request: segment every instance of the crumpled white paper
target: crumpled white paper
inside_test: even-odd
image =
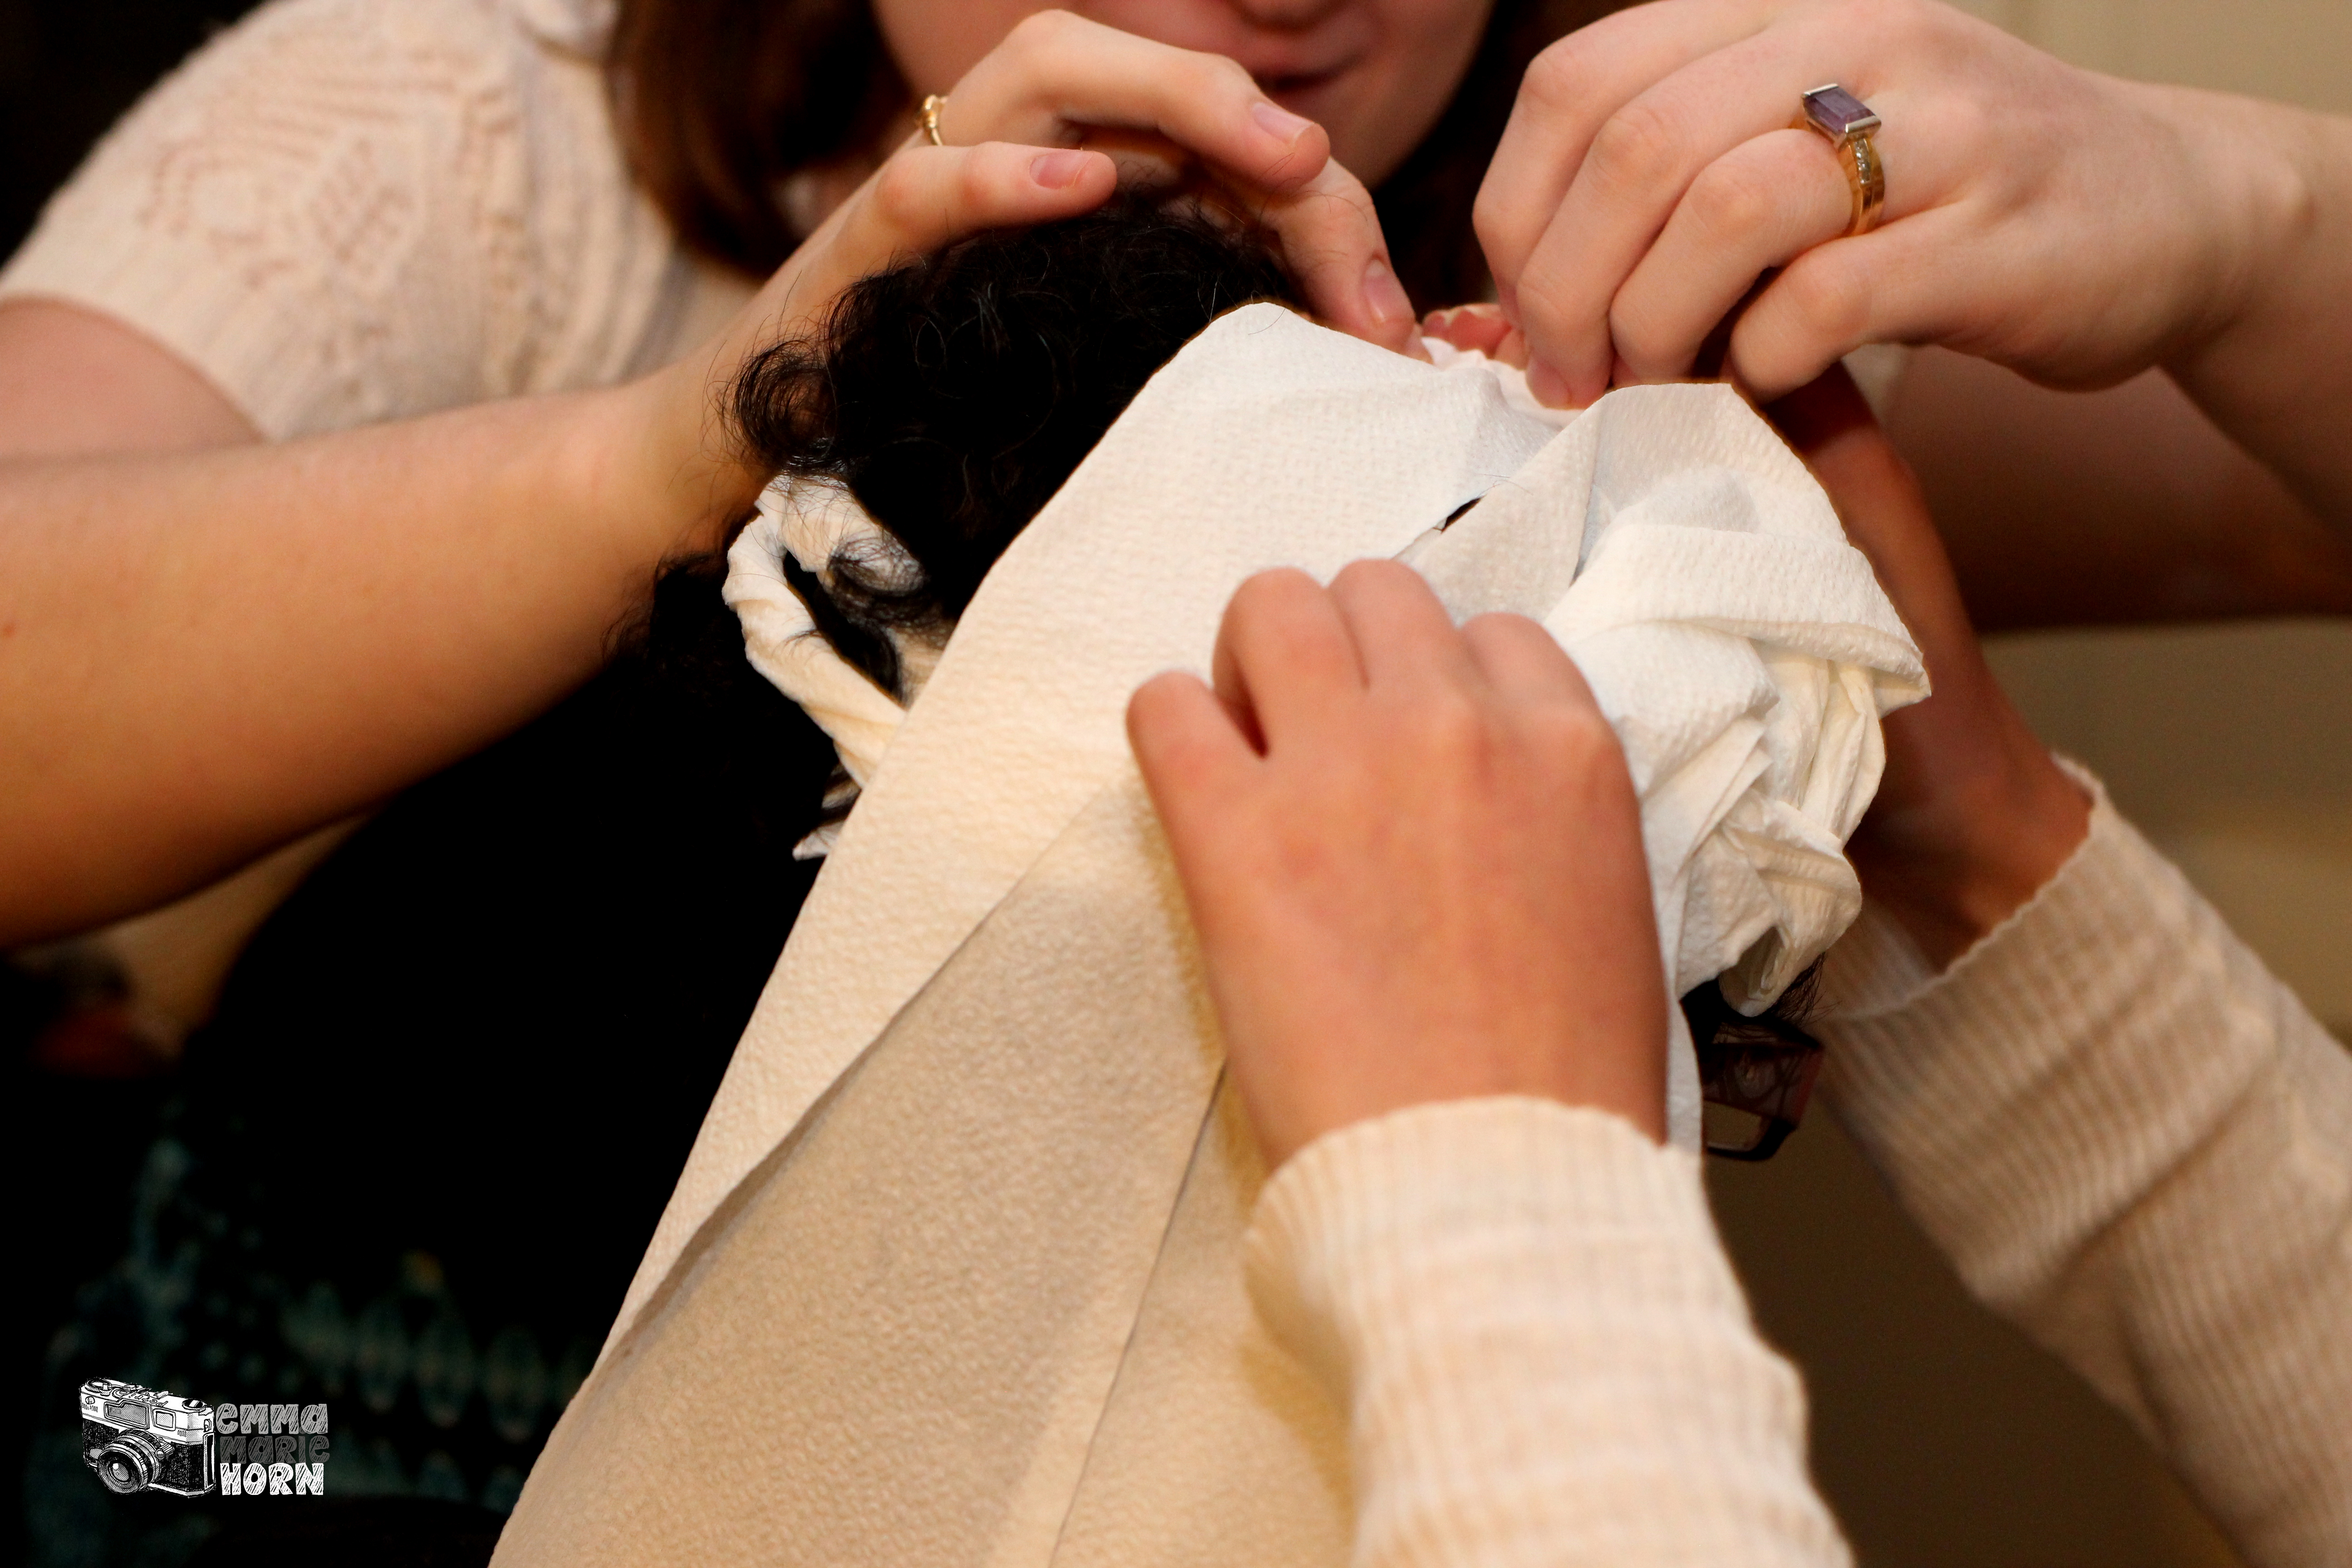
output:
[[[1180,894],[1123,734],[1127,696],[1159,668],[1206,667],[1223,607],[1244,576],[1283,563],[1327,579],[1351,558],[1406,555],[1459,616],[1506,608],[1538,616],[1576,656],[1623,739],[1640,789],[1662,942],[1678,981],[1739,963],[1734,989],[1761,996],[1852,918],[1853,880],[1835,851],[1876,784],[1878,713],[1924,690],[1912,646],[1801,466],[1732,394],[1688,385],[1622,392],[1570,422],[1538,415],[1507,376],[1471,358],[1433,369],[1316,327],[1275,307],[1225,316],[1157,376],[996,567],[875,765],[744,1036],[601,1362],[553,1432],[498,1548],[505,1568],[628,1557],[712,1563],[983,1562],[1009,1568],[1152,1568],[1222,1559],[1334,1568],[1349,1555],[1345,1417],[1269,1340],[1244,1294],[1238,1246],[1264,1173],[1229,1093]],[[1696,1132],[1696,1079],[1682,1041],[1670,1112],[1685,1142]]]

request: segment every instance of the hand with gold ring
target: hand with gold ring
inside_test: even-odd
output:
[[[923,100],[911,135],[830,213],[717,340],[646,384],[648,465],[669,489],[690,490],[712,515],[730,515],[748,504],[761,481],[708,437],[716,400],[747,355],[817,321],[849,284],[908,255],[932,250],[976,231],[1055,221],[1096,209],[1123,185],[1188,182],[1265,224],[1317,315],[1330,324],[1389,349],[1423,355],[1411,304],[1394,273],[1370,195],[1331,155],[1322,127],[1279,107],[1234,60],[1155,42],[1058,11],[1027,16],[946,90]],[[698,454],[681,469],[677,452]]]
[[[2288,311],[2329,322],[2330,363],[2352,363],[2346,202],[2352,197],[2352,123],[2249,100],[2117,80],[2074,68],[1935,0],[1664,0],[1614,14],[1553,45],[1531,68],[1478,200],[1477,225],[1509,322],[1525,334],[1537,394],[1558,405],[1585,405],[1612,383],[1686,376],[1728,316],[1725,371],[1766,398],[1805,384],[1844,353],[1870,342],[1940,342],[2062,386],[2102,386],[2164,363],[2225,426],[2257,445],[2290,413],[2277,385],[2308,384],[2309,371],[2281,372],[2296,349]],[[1858,141],[1807,109],[1804,94],[1827,83],[1876,121]],[[1874,227],[1856,190],[1874,175],[1885,191]]]
[[[954,83],[923,99],[907,152],[922,158],[992,142],[1106,154],[1120,185],[1191,185],[1266,225],[1317,316],[1335,326],[1388,348],[1417,352],[1412,310],[1393,272],[1369,193],[1352,173],[1333,161],[1325,130],[1276,105],[1244,68],[1230,58],[1163,44],[1066,12],[1046,10],[1024,18]]]

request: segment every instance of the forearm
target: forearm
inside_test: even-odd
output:
[[[2352,1538],[2352,1440],[2340,1415],[2352,1394],[2352,1062],[2180,879],[2103,804],[2075,857],[2017,914],[1925,988],[1874,998],[1855,1016],[1824,1023],[1834,1100],[1906,1202],[1979,1296],[2019,1321],[2132,1416],[2188,1479],[2252,1562],[2273,1567],[2341,1562]],[[1852,986],[1844,952],[1832,956],[1831,994]]]
[[[2317,515],[2339,530],[2352,531],[2352,120],[2189,89],[2139,89],[2175,126],[2202,168],[2216,205],[2206,220],[2216,248],[2207,268],[2202,303],[2162,357],[2165,367],[2214,422],[2274,470]]]
[[[628,389],[488,405],[288,444],[159,456],[0,463],[0,942],[81,928],[155,903],[302,831],[383,796],[480,745],[545,707],[594,669],[608,636],[666,554],[703,536],[725,504],[709,474],[656,468],[643,391]]]
[[[1387,1568],[1411,1563],[1545,1564],[1728,1562],[1787,1565],[1845,1563],[1849,1553],[1805,1474],[1803,1396],[1795,1374],[1757,1335],[1708,1216],[1694,1156],[1662,1148],[1613,1115],[1529,1099],[1484,1099],[1420,1106],[1326,1135],[1279,1171],[1261,1198],[1248,1249],[1252,1289],[1273,1330],[1333,1383],[1349,1415],[1359,1563]]]

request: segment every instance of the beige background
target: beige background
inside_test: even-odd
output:
[[[2179,1568],[2231,1563],[2231,1556],[2125,1425],[2011,1331],[1966,1302],[1944,1266],[1894,1210],[1849,1142],[1820,1118],[1768,1166],[1716,1170],[1717,1201],[1768,1331],[1805,1364],[1815,1399],[1815,1465],[1868,1568]],[[2064,633],[2001,639],[1995,666],[2043,737],[2103,773],[2120,805],[2164,847],[2322,1017],[2352,1038],[2352,623],[2309,622],[2158,631]],[[1974,0],[1976,13],[2076,62],[2117,74],[2248,92],[2352,111],[2352,0]]]

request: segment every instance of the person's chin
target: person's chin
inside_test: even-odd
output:
[[[1359,67],[1307,77],[1286,78],[1268,84],[1269,95],[1285,108],[1318,121],[1330,136],[1333,153],[1339,163],[1369,186],[1380,184],[1403,154],[1391,144],[1386,130],[1402,112],[1385,89],[1389,85],[1369,68]]]

